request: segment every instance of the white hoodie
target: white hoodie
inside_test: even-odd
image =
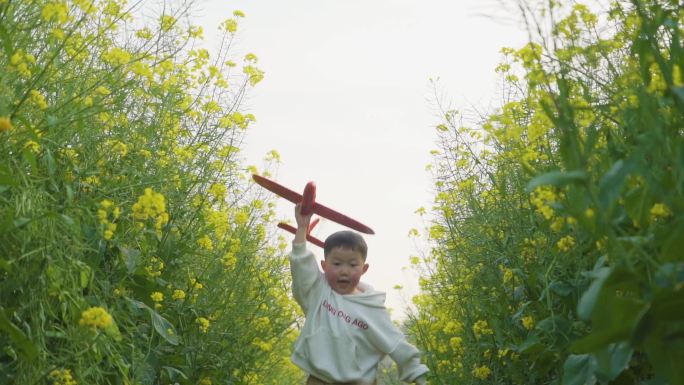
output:
[[[304,326],[299,337],[295,343],[291,361],[308,373],[326,382],[346,382],[361,381],[371,383],[375,380],[378,364],[387,353],[398,365],[400,380],[411,382],[429,370],[420,363],[420,353],[415,347],[406,342],[404,336],[392,322],[384,305],[386,293],[377,291],[362,282],[357,288],[363,293],[342,295],[333,290],[318,267],[314,254],[306,248],[306,243],[294,244],[290,258],[293,295],[305,313],[306,318]]]

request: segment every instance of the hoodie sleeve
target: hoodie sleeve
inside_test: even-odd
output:
[[[292,278],[292,290],[294,298],[306,313],[312,300],[312,295],[315,291],[315,288],[321,283],[322,275],[317,265],[314,254],[306,248],[306,243],[293,243],[292,251],[289,256]]]
[[[390,353],[390,357],[396,362],[399,373],[399,377],[402,381],[411,382],[428,372],[428,368],[420,362],[420,353],[414,346],[410,344],[403,338],[396,346],[394,350]]]

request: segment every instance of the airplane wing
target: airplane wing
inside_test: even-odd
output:
[[[373,230],[367,226],[347,216],[314,201],[313,208],[313,213],[330,220],[363,233],[370,234],[374,234]],[[302,202],[302,195],[283,186],[275,182],[261,176],[254,174],[252,174],[254,181],[268,190],[282,197],[291,202],[296,204]]]
[[[314,244],[324,249],[325,245],[326,244],[322,241],[308,234],[307,233],[306,238],[306,239],[313,244]],[[276,225],[280,228],[285,230],[294,234],[296,233],[296,229],[292,226],[282,222],[281,222]]]
[[[255,182],[270,191],[282,197],[291,202],[296,204],[302,202],[302,195],[283,186],[273,181],[258,175],[252,174],[253,178]]]
[[[313,206],[313,212],[318,215],[325,218],[343,225],[363,233],[370,234],[375,234],[373,230],[367,226],[347,216],[329,208],[321,204],[316,202]]]

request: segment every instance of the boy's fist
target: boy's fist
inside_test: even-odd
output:
[[[298,228],[303,228],[308,230],[309,225],[312,215],[313,214],[311,214],[304,216],[301,213],[301,209],[302,205],[303,204],[299,203],[295,205],[295,215],[296,221]]]

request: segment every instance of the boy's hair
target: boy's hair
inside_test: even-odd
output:
[[[324,258],[326,258],[332,250],[339,247],[352,250],[361,254],[364,261],[366,260],[367,252],[367,244],[361,235],[355,232],[347,230],[336,232],[327,237],[325,241],[324,254]]]

